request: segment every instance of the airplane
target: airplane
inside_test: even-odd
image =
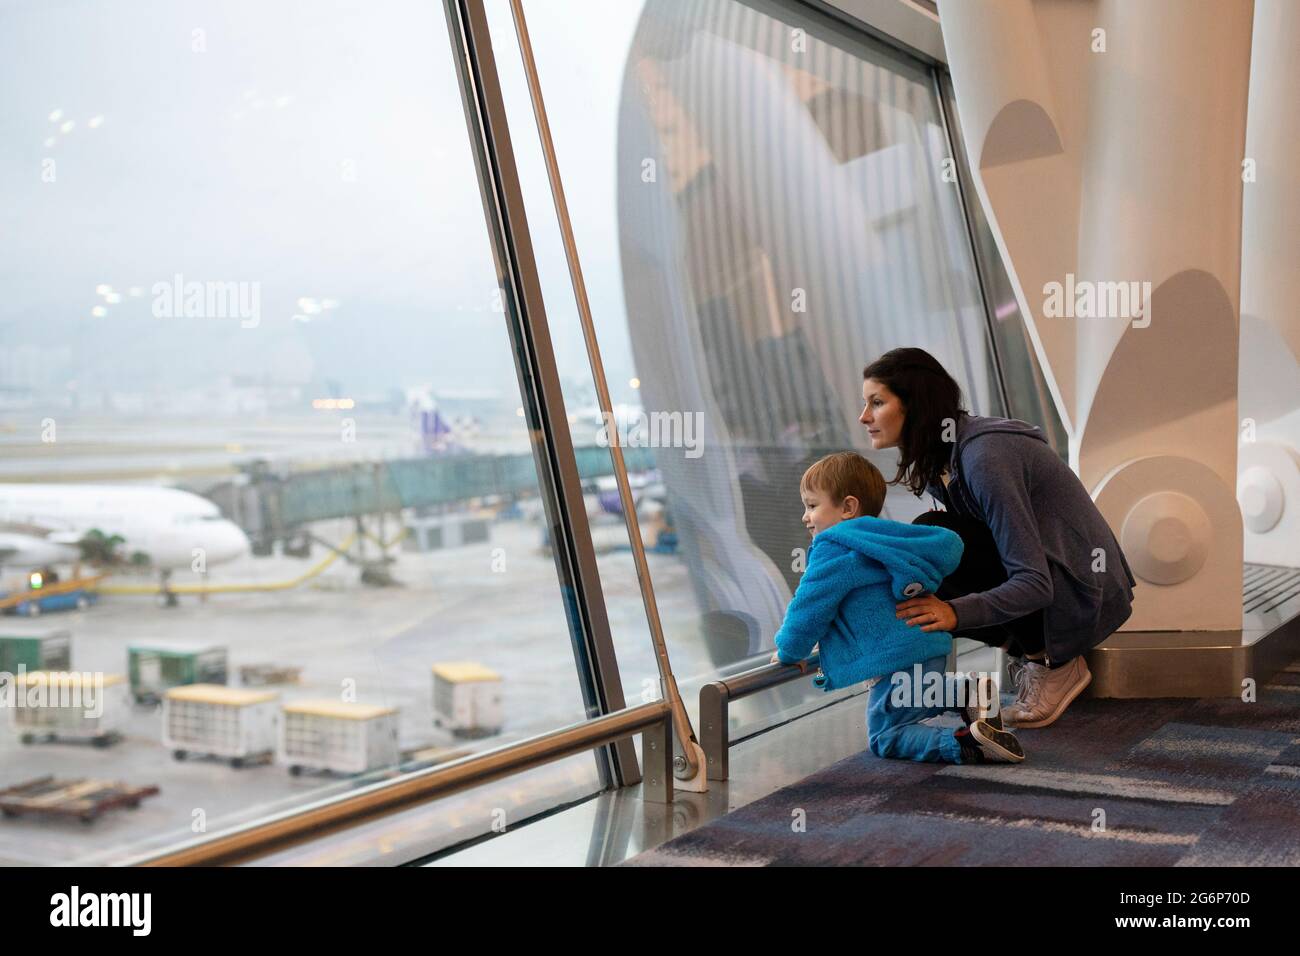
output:
[[[192,568],[201,555],[205,568],[230,561],[250,552],[250,541],[239,527],[221,515],[218,506],[196,494],[175,489],[145,486],[34,484],[0,484],[0,566],[20,566],[28,569],[84,560],[83,542],[97,533],[107,540],[121,538],[119,549],[123,555],[143,554],[160,575],[161,596],[167,606],[177,603],[167,586],[173,569]]]

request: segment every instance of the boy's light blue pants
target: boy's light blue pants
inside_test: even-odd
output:
[[[927,762],[961,763],[960,746],[954,736],[955,728],[929,726],[919,722],[944,713],[949,709],[942,706],[897,706],[890,700],[896,686],[891,675],[886,675],[870,690],[867,709],[868,742],[871,753],[879,757]],[[941,681],[946,669],[946,657],[940,656],[926,660],[922,666],[922,679],[932,672],[938,672]],[[910,670],[897,672],[906,676],[908,689],[914,682],[914,671]]]

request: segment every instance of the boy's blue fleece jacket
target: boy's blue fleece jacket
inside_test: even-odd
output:
[[[923,632],[920,625],[909,626],[896,617],[896,602],[932,592],[958,566],[964,546],[959,535],[945,528],[906,524],[866,515],[836,524],[814,536],[808,555],[808,563],[775,640],[781,662],[794,663],[809,656],[814,645],[820,644],[821,668],[827,679],[823,689],[828,691],[887,674],[948,653],[952,636],[946,631]]]

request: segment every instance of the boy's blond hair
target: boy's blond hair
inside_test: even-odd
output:
[[[859,502],[859,516],[878,516],[882,510],[886,492],[886,485],[882,474],[872,463],[856,452],[841,452],[824,456],[807,469],[802,477],[800,485],[801,493],[808,490],[814,490],[830,495],[834,504],[839,505],[848,496],[854,496]]]

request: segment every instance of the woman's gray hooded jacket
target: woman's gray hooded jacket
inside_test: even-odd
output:
[[[1102,642],[1130,617],[1135,580],[1115,536],[1077,476],[1051,448],[1040,428],[1021,421],[963,414],[957,424],[946,489],[932,483],[926,490],[950,511],[979,520],[990,528],[1009,579],[986,592],[961,596],[949,602],[957,615],[957,630],[997,625],[1044,608],[1045,646],[1049,660],[1063,662],[1081,654]]]

